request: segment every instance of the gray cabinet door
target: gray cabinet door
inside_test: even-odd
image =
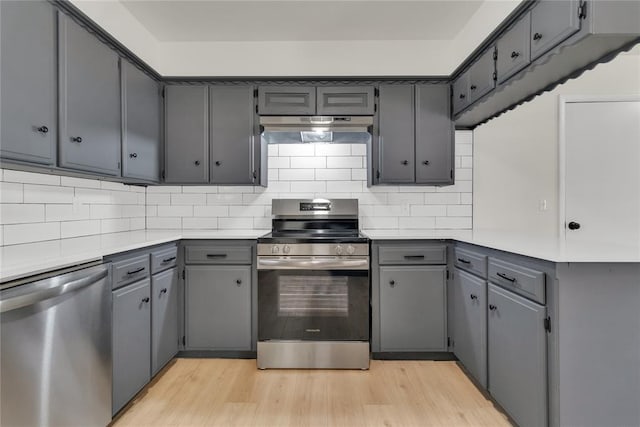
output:
[[[121,61],[122,109],[122,151],[123,177],[140,179],[154,182],[159,180],[160,154],[160,119],[161,107],[159,87],[157,82],[127,61]]]
[[[151,318],[150,281],[146,279],[116,290],[112,293],[113,327],[112,331],[113,377],[113,389],[112,411],[114,415],[141,389],[150,381],[151,341]]]
[[[185,312],[186,348],[192,350],[251,350],[251,266],[186,266],[185,296]]]
[[[490,48],[469,68],[469,102],[472,103],[481,98],[495,88],[495,60],[494,58],[495,48]]]
[[[254,165],[254,151],[256,135],[255,130],[255,122],[254,91],[253,86],[210,86],[209,128],[210,132],[210,181],[214,184],[253,184],[257,178],[257,171]]]
[[[496,45],[497,53],[496,71],[498,84],[502,83],[521,70],[530,63],[530,46],[531,14],[527,13],[510,29],[498,40]]]
[[[453,284],[453,309],[454,313],[453,320],[454,353],[467,370],[483,387],[487,387],[487,320],[486,316],[487,302],[487,282],[456,268]]]
[[[533,61],[560,43],[580,29],[580,22],[578,10],[580,4],[580,0],[542,0],[531,10],[531,60]]]
[[[447,184],[453,182],[454,125],[450,115],[450,86],[446,84],[420,84],[415,86],[416,107],[415,124],[415,176],[417,184]]]
[[[151,282],[152,310],[151,351],[151,376],[155,375],[159,370],[175,356],[178,350],[178,274],[176,268],[171,269],[154,275]]]
[[[379,170],[380,175],[377,179],[377,183],[410,183],[415,182],[415,166],[414,162],[415,138],[415,116],[414,85],[381,85],[379,89],[379,134],[377,138]]]
[[[460,75],[453,83],[453,89],[452,93],[453,101],[453,113],[456,114],[461,111],[469,105],[469,70]]]
[[[59,153],[59,166],[68,168],[109,175],[120,175],[121,129],[121,98],[118,55],[95,37],[63,14],[59,14],[58,28],[59,36],[59,118],[60,130]]]
[[[43,1],[0,1],[0,91],[2,95],[0,104],[0,157],[48,165],[54,165],[56,157],[57,114],[56,109],[56,47],[55,12],[50,3]]]
[[[446,309],[445,286],[446,266],[434,266],[388,267],[380,267],[380,335],[381,351],[446,351]]]
[[[170,85],[165,87],[165,182],[170,183],[207,183],[209,179],[208,161],[209,157],[208,126],[208,87],[203,85]]]
[[[546,308],[492,284],[488,285],[488,352],[489,356],[488,371],[488,390],[516,422],[521,427],[547,426],[547,392],[546,333],[544,326],[544,320],[546,316]]]
[[[317,115],[374,115],[374,86],[332,86],[330,87],[317,87]]]
[[[258,89],[258,110],[260,115],[312,115],[316,114],[316,88],[313,86],[260,86]]]

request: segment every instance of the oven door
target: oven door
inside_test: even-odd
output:
[[[258,340],[345,341],[369,341],[370,288],[368,259],[353,260],[315,257],[311,258],[295,257],[284,259],[262,257],[258,262]]]

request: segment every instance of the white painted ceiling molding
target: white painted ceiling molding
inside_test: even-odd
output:
[[[70,0],[76,6],[163,76],[382,76],[449,75],[508,14],[519,4],[521,0],[454,0],[444,1],[424,0],[402,1],[367,0],[331,1],[303,0],[243,0],[227,1],[211,0],[189,1],[167,0]]]

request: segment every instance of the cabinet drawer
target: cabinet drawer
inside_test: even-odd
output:
[[[489,258],[488,268],[489,276],[489,280],[499,285],[516,293],[543,304],[545,303],[545,273],[541,271],[535,270],[495,258]]]
[[[487,278],[487,256],[479,253],[456,247],[454,251],[454,265],[457,267],[475,274],[483,278]]]
[[[151,253],[151,270],[152,274],[154,274],[175,266],[177,259],[177,246],[173,246],[169,248],[162,248],[155,251]]]
[[[496,65],[497,79],[499,84],[505,81],[528,65],[530,61],[530,38],[531,20],[530,13],[528,13],[518,22],[497,41],[497,60]]]
[[[185,249],[185,262],[188,264],[251,264],[252,260],[252,251],[250,246],[231,246],[187,246]]]
[[[374,90],[373,86],[339,86],[337,87],[317,87],[317,115],[374,115]]]
[[[113,263],[113,290],[124,285],[149,276],[149,256],[145,254]]]
[[[383,246],[379,248],[379,264],[392,264],[396,265],[401,264],[446,264],[446,245],[430,246],[417,246],[403,245],[401,246]]]

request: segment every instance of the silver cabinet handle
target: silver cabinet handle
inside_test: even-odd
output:
[[[368,258],[360,258],[340,259],[331,258],[295,257],[295,259],[281,259],[277,257],[259,257],[257,263],[257,270],[277,270],[298,269],[303,268],[307,269],[330,270],[369,270],[369,262]]]
[[[57,286],[5,299],[0,301],[0,313],[2,313],[25,307],[59,296],[76,291],[95,283],[108,276],[108,271],[105,267],[103,270],[80,279],[70,281]]]

